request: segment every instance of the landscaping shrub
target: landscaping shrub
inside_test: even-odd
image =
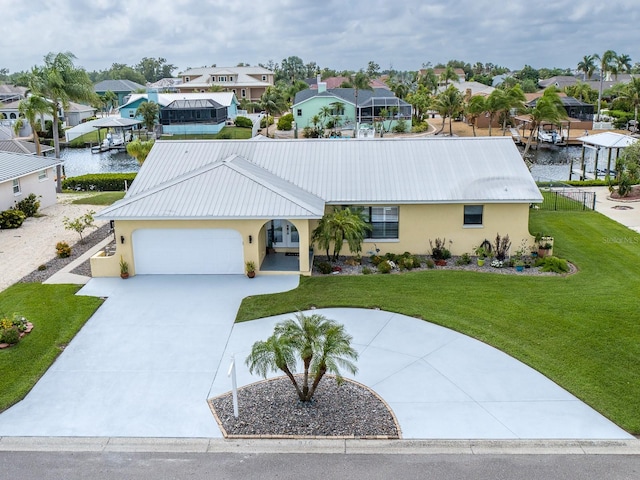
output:
[[[362,274],[367,275],[372,274],[372,272],[371,268],[367,267],[363,267],[362,270]]]
[[[402,118],[400,118],[397,122],[393,129],[395,133],[404,133],[406,132],[408,127],[407,124],[406,120]]]
[[[279,118],[277,126],[278,130],[289,131],[292,129],[292,126],[294,118],[292,113],[288,113]]]
[[[384,274],[388,274],[392,271],[392,266],[389,260],[386,260],[379,263],[377,268],[379,273]]]
[[[267,116],[261,118],[260,125],[261,128],[266,128],[267,126]],[[274,121],[274,117],[270,116],[268,118],[269,125],[273,125]]]
[[[461,266],[465,265],[469,265],[472,261],[470,255],[467,253],[463,253],[456,261],[456,265]]]
[[[0,229],[15,229],[20,227],[23,223],[26,217],[26,215],[22,211],[14,209],[10,209],[0,213]]]
[[[32,193],[22,200],[18,202],[16,202],[15,209],[21,211],[25,214],[27,218],[35,216],[40,206],[40,202],[34,193]]]
[[[80,236],[80,242],[83,243],[84,242],[83,235],[83,231],[88,228],[96,228],[98,227],[94,224],[94,220],[93,216],[96,212],[92,210],[82,216],[72,220],[67,217],[63,217],[63,222],[65,229],[70,230],[76,231]]]
[[[125,191],[125,185],[130,186],[136,176],[136,173],[107,173],[103,174],[89,174],[65,179],[62,183],[62,189],[78,191]]]
[[[241,116],[237,116],[234,123],[236,127],[247,128],[252,128],[253,124],[252,120],[247,117]]]
[[[317,265],[318,270],[323,274],[330,274],[332,271],[332,267],[330,263],[326,262],[319,262]]]
[[[6,343],[12,345],[17,343],[20,339],[20,334],[19,330],[15,327],[9,327],[11,328],[4,329],[4,328],[0,330],[0,343]]]
[[[547,257],[540,258],[536,261],[535,266],[540,266],[542,272],[567,273],[569,272],[569,268],[568,263],[566,259],[562,259],[554,256],[549,256]]]
[[[372,255],[370,258],[371,263],[375,266],[378,266],[384,259],[384,257],[377,255]]]
[[[420,123],[414,123],[411,129],[412,133],[420,133],[425,132],[427,131],[429,127],[428,122],[424,121]]]
[[[433,260],[445,260],[451,258],[451,254],[449,250],[445,247],[446,243],[446,238],[441,239],[436,237],[435,242],[435,247],[431,239],[429,242],[431,249],[431,256]],[[453,242],[449,241],[449,245]]]
[[[502,237],[498,233],[493,246],[493,250],[496,259],[500,261],[504,261],[509,251],[511,246],[511,242],[508,234]]]
[[[425,263],[427,267],[427,268],[431,269],[435,268],[435,262],[431,259],[427,259]]]
[[[71,248],[66,242],[62,241],[57,243],[55,249],[56,247],[56,251],[59,258],[66,258],[70,256],[72,251]]]

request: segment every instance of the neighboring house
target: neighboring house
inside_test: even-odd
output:
[[[541,79],[538,81],[538,85],[540,88],[545,89],[550,86],[554,86],[561,91],[564,91],[564,87],[576,85],[580,80],[580,79],[574,76],[554,76],[546,79]]]
[[[438,85],[440,86],[452,83],[456,83],[455,79],[446,81],[440,79],[442,75],[446,70],[446,68],[433,68],[433,72],[438,79]],[[454,71],[458,78],[456,82],[464,82],[466,78],[466,75],[463,69],[459,68],[455,68]],[[423,69],[419,71],[422,76],[426,72],[427,71]]]
[[[137,108],[142,104],[150,100],[160,105],[160,123],[162,127],[162,133],[185,134],[215,134],[222,130],[228,120],[234,120],[238,114],[238,101],[234,94],[230,92],[182,93],[161,93],[151,90],[144,94],[134,94],[130,97],[128,102],[120,107],[120,114],[122,118],[135,118],[142,120],[140,116],[136,117]]]
[[[86,120],[95,116],[97,109],[93,107],[73,102],[69,102],[68,108],[64,108],[64,119],[67,127],[73,127],[85,122]]]
[[[532,243],[528,228],[530,205],[542,202],[542,196],[512,139],[508,137],[444,138],[352,140],[322,140],[157,141],[124,198],[101,211],[95,218],[114,221],[117,246],[114,256],[97,255],[91,259],[93,276],[118,276],[120,258],[128,262],[133,274],[243,274],[246,261],[254,261],[260,274],[292,272],[310,276],[314,254],[324,255],[324,251],[313,250],[312,233],[325,213],[347,206],[360,209],[371,229],[362,246],[362,252],[403,253],[428,254],[430,240],[445,239],[452,254],[471,253],[482,241],[509,234],[514,246],[524,239]]]
[[[213,86],[221,86],[225,91],[234,93],[238,99],[247,99],[253,102],[258,102],[268,87],[274,85],[274,72],[261,67],[203,67],[201,68],[193,68],[181,73],[182,83],[176,86],[178,92],[206,92]]]
[[[36,154],[37,150],[36,144],[34,142],[12,139],[0,139],[0,151],[14,153],[18,153],[34,155]],[[54,147],[41,143],[41,154],[46,156],[46,154],[55,151]]]
[[[320,81],[318,90],[309,89],[301,91],[296,94],[292,111],[297,128],[301,129],[313,126],[313,120],[315,116],[320,116],[321,108],[326,107],[332,108],[332,119],[337,119],[342,126],[350,125],[352,129],[356,121],[366,124],[372,124],[380,118],[381,110],[385,109],[389,112],[395,108],[393,119],[386,122],[385,128],[391,129],[396,125],[399,119],[405,119],[408,132],[411,128],[411,105],[396,97],[394,93],[387,89],[358,90],[357,113],[356,109],[355,88],[345,88],[325,89],[324,83]]]
[[[142,91],[146,89],[146,86],[129,80],[104,80],[94,85],[94,90],[98,95],[103,96],[106,92],[111,91],[117,95],[117,106],[126,103],[126,97],[138,91]]]
[[[456,88],[467,99],[473,96],[480,95],[485,96],[489,96],[495,89],[494,87],[483,84],[479,82],[473,81],[465,81],[461,82],[454,82],[450,84]],[[443,85],[438,88],[440,92],[445,90],[447,88]]]
[[[17,86],[5,84],[0,84],[0,103],[4,103],[18,101],[22,99],[26,98],[27,91],[26,87]]]
[[[24,199],[32,193],[39,197],[41,208],[45,208],[56,203],[55,167],[62,162],[58,159],[19,153],[4,152],[0,150],[0,212],[15,206],[15,203]]]
[[[326,89],[341,88],[342,85],[350,80],[348,77],[329,77],[323,80],[319,80],[315,76],[314,78],[306,79],[305,81],[309,86],[310,89],[318,89],[318,83],[324,82],[326,85]],[[369,85],[373,88],[382,88],[390,90],[387,84],[383,80],[379,79],[374,79],[369,82]]]
[[[559,93],[559,96],[562,102],[564,108],[569,118],[579,120],[583,122],[592,122],[595,108],[594,105],[580,101],[563,93]],[[534,94],[526,94],[527,99],[526,106],[529,107],[535,107],[539,98],[542,96],[542,92]],[[576,128],[591,129],[591,126],[585,125]]]
[[[163,93],[178,93],[178,87],[182,82],[182,78],[164,78],[152,83],[147,83],[147,89],[153,89]]]

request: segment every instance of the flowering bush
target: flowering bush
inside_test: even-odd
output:
[[[503,268],[504,264],[504,262],[496,259],[491,262],[491,266],[495,268]]]
[[[5,316],[0,317],[0,343],[4,343],[12,345],[18,343],[21,333],[27,331],[27,322],[26,318],[15,313],[11,319]]]

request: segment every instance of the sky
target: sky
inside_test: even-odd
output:
[[[455,59],[471,63],[488,62],[516,70],[527,64],[537,68],[575,68],[583,56],[611,50],[632,56],[632,63],[640,62],[640,3],[636,0],[563,0],[541,1],[519,0],[241,0],[0,0],[0,68],[7,68],[12,73],[40,65],[48,52],[72,52],[76,57],[75,65],[90,71],[108,69],[112,63],[137,64],[143,57],[162,58],[177,67],[174,75],[190,67],[212,66],[234,66],[241,62],[256,65],[272,60],[277,63],[290,56],[299,56],[305,63],[316,62],[320,68],[358,70],[374,60],[382,69],[417,70],[429,62],[433,65]]]

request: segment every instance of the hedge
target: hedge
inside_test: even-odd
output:
[[[136,173],[106,173],[104,174],[89,174],[65,179],[62,184],[63,189],[78,191],[125,191],[125,181],[128,188],[136,176]]]
[[[253,128],[253,124],[252,120],[246,117],[242,116],[237,116],[234,123],[236,127],[247,128]]]

